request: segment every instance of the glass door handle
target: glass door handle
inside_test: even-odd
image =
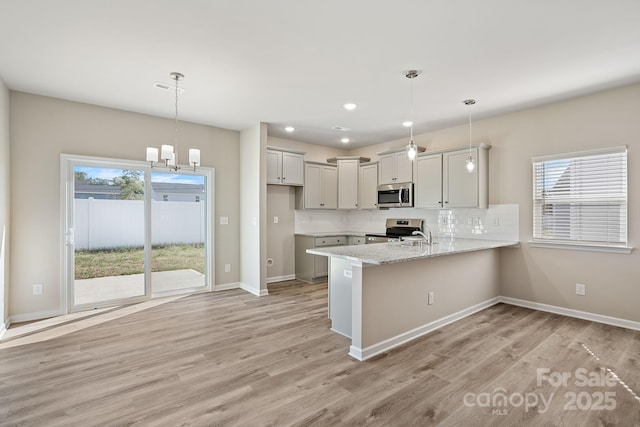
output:
[[[73,228],[69,228],[67,231],[66,238],[66,243],[69,247],[70,246],[74,245],[74,230]]]

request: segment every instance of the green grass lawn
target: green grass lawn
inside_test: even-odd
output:
[[[75,251],[75,279],[82,279],[144,273],[144,253],[143,248],[118,248],[106,250]],[[156,246],[152,247],[152,264],[151,268],[153,272],[183,269],[192,269],[204,274],[205,260],[205,251],[203,243],[194,245],[178,245]]]

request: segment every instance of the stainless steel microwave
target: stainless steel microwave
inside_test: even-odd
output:
[[[394,184],[381,185],[378,187],[377,198],[377,206],[380,208],[403,207],[414,207],[413,196],[414,189],[413,187],[413,183],[398,183]]]

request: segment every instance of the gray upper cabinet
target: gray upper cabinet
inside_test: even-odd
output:
[[[408,159],[405,149],[401,151],[380,155],[379,156],[379,185],[388,184],[411,182],[413,181],[413,162]]]
[[[358,195],[359,197],[358,208],[363,210],[372,209],[377,209],[377,199],[378,177],[378,162],[361,165],[359,169],[359,190]]]
[[[442,153],[434,154],[416,157],[415,184],[415,207],[422,208],[439,208],[443,207],[443,202],[442,193],[443,189],[442,184]]]
[[[338,160],[338,209],[358,209],[358,184],[359,160]]]
[[[305,162],[305,179],[303,195],[305,209],[337,209],[338,193],[337,167],[333,165]]]
[[[304,185],[304,154],[299,152],[292,152],[279,149],[269,148],[267,151],[267,184],[276,184],[283,185],[300,186]]]
[[[482,144],[478,147],[442,151],[418,156],[416,160],[415,199],[415,206],[419,208],[488,208],[488,151],[490,146]],[[472,155],[476,166],[473,172],[469,173],[466,168],[466,162],[470,154]]]

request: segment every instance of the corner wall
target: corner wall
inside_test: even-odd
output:
[[[240,279],[242,288],[256,295],[267,295],[266,276],[266,159],[267,126],[264,122],[240,132],[240,186],[239,190],[241,195],[240,204]]]
[[[9,265],[10,259],[9,255],[10,229],[10,93],[3,80],[0,77],[0,338],[8,325],[9,306],[8,305],[9,298],[10,270]]]

